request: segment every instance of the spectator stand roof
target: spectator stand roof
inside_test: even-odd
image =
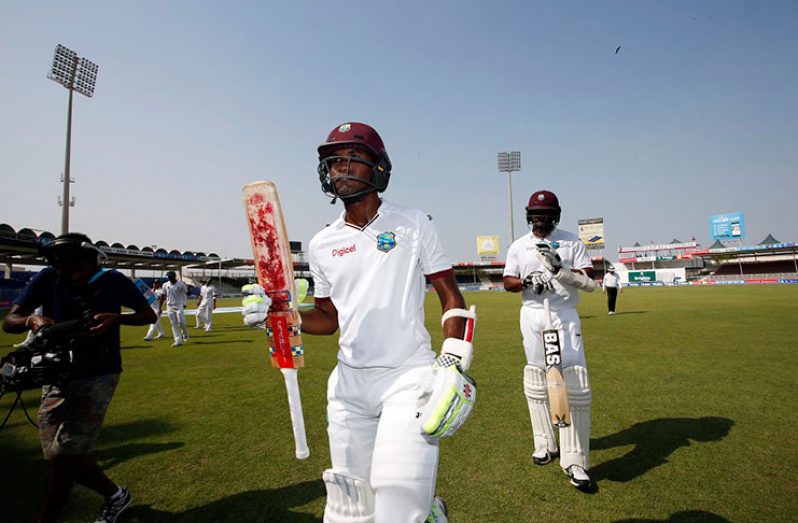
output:
[[[212,269],[216,268],[246,265],[250,260],[223,260],[215,253],[169,250],[161,248],[154,249],[148,246],[140,248],[135,245],[124,245],[118,242],[110,244],[100,240],[93,243],[109,257],[106,265],[119,269],[154,270],[180,269],[186,267],[206,267]],[[17,230],[7,224],[0,224],[0,264],[43,266],[47,264],[39,254],[39,248],[53,240],[56,236],[51,232],[28,228]]]

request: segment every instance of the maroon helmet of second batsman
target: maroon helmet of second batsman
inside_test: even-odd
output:
[[[559,223],[561,214],[561,208],[557,197],[553,192],[546,190],[541,190],[531,194],[526,210],[527,218],[527,222],[532,231],[544,237],[552,232]]]
[[[391,173],[392,165],[383,142],[376,130],[368,125],[356,122],[348,122],[338,126],[329,133],[325,142],[318,147],[319,163],[317,169],[323,192],[335,200],[342,197],[337,192],[332,175],[332,164],[342,161],[364,163],[372,168],[372,180],[360,180],[368,186],[362,191],[345,196],[345,199],[356,199],[370,192],[383,192],[387,188]],[[343,146],[350,146],[367,152],[372,158],[371,163],[361,158],[343,156],[334,156],[333,152]]]

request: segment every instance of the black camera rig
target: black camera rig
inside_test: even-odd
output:
[[[0,359],[0,390],[20,391],[40,387],[44,384],[56,384],[68,381],[74,371],[76,356],[80,349],[81,341],[85,339],[93,322],[91,314],[86,314],[80,319],[64,322],[43,327],[37,332],[32,341],[24,347],[11,352]]]

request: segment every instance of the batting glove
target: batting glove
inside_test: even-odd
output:
[[[524,289],[532,289],[535,294],[541,294],[545,291],[553,291],[554,289],[551,278],[551,273],[548,271],[544,272],[540,271],[535,271],[526,276],[523,280],[522,285]]]
[[[433,438],[444,438],[452,435],[461,427],[472,412],[477,397],[476,382],[458,365],[441,366],[437,361],[433,368],[433,377],[431,395],[423,397],[418,414],[421,433]]]
[[[562,261],[558,253],[547,244],[543,243],[539,243],[537,246],[537,254],[540,261],[546,269],[548,269],[551,273],[556,275],[562,267]]]
[[[272,301],[269,296],[267,296],[263,287],[257,284],[249,284],[242,287],[242,292],[243,296],[242,303],[242,312],[244,322],[247,326],[254,327],[260,326],[264,323],[271,305]]]

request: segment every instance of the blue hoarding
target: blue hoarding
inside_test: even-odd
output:
[[[741,239],[745,237],[743,214],[742,212],[737,212],[710,216],[710,220],[711,236],[712,240],[720,240]]]

